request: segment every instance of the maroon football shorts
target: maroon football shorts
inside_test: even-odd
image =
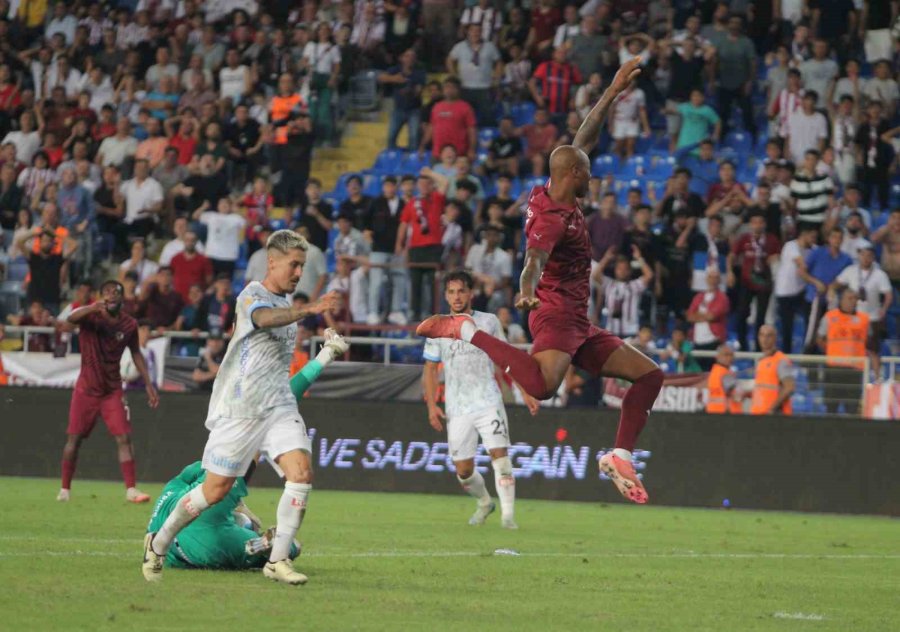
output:
[[[122,390],[117,390],[103,396],[93,396],[76,389],[73,394],[70,406],[67,434],[89,436],[96,424],[98,416],[102,418],[112,436],[131,434],[131,428],[128,411]]]
[[[557,309],[539,309],[530,315],[529,325],[533,339],[532,354],[551,349],[565,352],[572,357],[573,364],[595,376],[599,376],[602,368],[611,354],[625,343],[622,339],[594,325],[585,317],[581,318],[573,315],[573,311],[564,311]]]

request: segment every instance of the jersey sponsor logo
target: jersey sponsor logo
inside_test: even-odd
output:
[[[120,342],[124,340],[125,336],[125,334],[124,333],[120,331],[116,331],[115,336],[116,340]]]
[[[240,461],[235,461],[214,453],[209,455],[209,462],[223,469],[233,471],[238,469],[241,465]]]

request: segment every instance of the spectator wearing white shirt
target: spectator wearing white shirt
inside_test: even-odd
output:
[[[824,148],[825,140],[828,136],[828,126],[825,116],[815,110],[819,95],[813,91],[807,91],[802,98],[801,108],[791,113],[787,120],[786,145],[790,159],[796,164],[801,164],[804,160],[805,153],[809,150],[815,150],[820,153]]]
[[[780,256],[780,260],[775,272],[774,291],[781,328],[782,338],[782,348],[785,353],[791,353],[795,318],[797,314],[804,316],[809,313],[809,306],[805,299],[806,282],[799,273],[806,270],[805,260],[811,249],[815,246],[818,229],[811,227],[804,227],[795,240],[789,241],[783,246]]]
[[[205,242],[206,256],[210,259],[216,276],[223,274],[233,275],[240,251],[240,247],[246,222],[245,218],[233,212],[233,204],[229,198],[225,197],[219,200],[217,204],[217,212],[198,210],[193,217],[208,228]]]
[[[131,248],[131,257],[120,264],[119,269],[118,278],[120,282],[124,283],[126,273],[133,271],[137,277],[137,293],[140,294],[140,288],[144,287],[146,282],[151,279],[157,274],[159,267],[157,263],[151,260],[146,257],[146,246],[143,238],[138,238],[133,241]]]
[[[70,46],[74,41],[76,29],[78,25],[78,20],[67,11],[66,3],[59,1],[55,3],[53,11],[53,18],[48,22],[44,32],[45,39],[49,41],[54,34],[59,33],[65,37],[65,43]]]
[[[252,88],[252,72],[247,66],[240,63],[240,54],[236,48],[230,48],[226,54],[226,65],[219,70],[220,99],[231,99],[232,105],[237,104],[243,96],[250,93]]]
[[[312,75],[310,85],[311,90],[315,92],[315,98],[311,104],[310,111],[310,116],[318,134],[324,139],[332,140],[334,135],[334,121],[332,103],[337,84],[341,66],[341,58],[340,47],[332,41],[332,34],[330,26],[325,22],[318,24],[316,41],[312,41],[306,44],[303,51],[303,62],[311,71]]]
[[[858,262],[844,269],[835,280],[835,284],[838,289],[849,288],[859,294],[857,309],[869,315],[870,327],[867,348],[876,378],[880,377],[880,346],[886,335],[885,319],[893,300],[893,289],[889,277],[875,261],[875,246],[870,243],[860,249]]]
[[[887,120],[892,120],[896,109],[898,100],[900,100],[900,89],[897,82],[891,75],[891,63],[885,59],[877,63],[875,67],[875,76],[866,82],[863,92],[866,98],[870,101],[878,101],[884,105],[884,115]]]
[[[849,214],[844,225],[844,237],[841,246],[841,251],[847,254],[856,264],[859,260],[859,254],[862,249],[872,247],[872,245],[866,237],[867,231],[859,212],[855,211]]]
[[[820,96],[822,103],[826,105],[830,102],[830,98],[840,71],[838,64],[828,57],[829,47],[826,41],[818,39],[813,42],[813,57],[801,63],[799,67],[806,90],[813,92]]]
[[[512,297],[512,256],[500,247],[503,235],[501,230],[497,227],[489,224],[482,229],[482,242],[472,246],[466,256],[465,267],[471,271],[476,283],[476,288],[487,303],[487,311],[494,312],[501,307],[510,305]]]
[[[68,56],[64,55],[59,55],[54,62],[48,67],[46,75],[46,81],[44,87],[45,94],[49,94],[55,87],[59,86],[63,88],[68,99],[75,99],[81,91],[83,83],[83,78],[80,71],[72,67]]]
[[[553,47],[557,48],[570,45],[572,40],[581,32],[581,25],[579,19],[578,9],[575,5],[567,4],[564,9],[564,22],[557,29],[553,41]]]
[[[843,95],[833,118],[831,140],[831,146],[834,152],[835,160],[834,168],[840,182],[846,186],[856,181],[856,156],[855,139],[857,131],[857,125],[858,111],[854,97],[849,95]]]
[[[268,252],[266,246],[268,239],[272,232],[271,227],[267,224],[260,226],[257,230],[256,235],[260,246],[249,258],[245,272],[244,280],[245,284],[255,281],[261,282],[266,276],[268,268]],[[306,272],[307,264],[304,262],[304,275]]]
[[[171,76],[176,82],[179,78],[179,68],[177,64],[171,62],[169,48],[162,46],[157,49],[156,54],[156,63],[150,66],[147,70],[145,80],[148,91],[155,91],[159,89],[160,79],[164,76]]]
[[[463,38],[469,25],[473,24],[477,24],[481,25],[482,29],[481,33],[483,41],[487,42],[495,40],[503,24],[503,18],[502,11],[494,7],[492,0],[478,0],[477,4],[468,7],[463,10],[458,31],[458,37]]]
[[[34,155],[41,148],[41,134],[43,130],[43,121],[40,113],[36,111],[38,118],[38,126],[35,130],[34,116],[30,111],[26,110],[19,116],[19,130],[10,132],[3,138],[2,144],[12,143],[16,149],[15,155],[18,161],[25,164],[30,164]]]
[[[480,126],[492,126],[494,122],[493,109],[495,104],[492,97],[492,87],[498,84],[502,74],[502,58],[500,52],[492,42],[484,42],[481,36],[482,28],[480,24],[470,24],[465,39],[456,43],[450,52],[446,61],[447,72],[459,78],[461,85],[461,98],[472,106]]]
[[[838,205],[833,211],[838,215],[833,219],[843,226],[853,212],[858,213],[861,217],[865,229],[863,234],[868,235],[872,222],[871,213],[860,205],[862,195],[859,185],[851,184],[845,187],[843,196],[839,201]]]
[[[94,66],[90,71],[82,76],[81,90],[90,93],[90,98],[89,107],[99,116],[104,105],[115,103],[115,92],[110,77],[104,74],[102,68],[98,66]]]
[[[187,217],[181,216],[174,220],[173,228],[174,238],[165,244],[159,257],[159,264],[162,266],[169,266],[174,257],[185,250],[184,236],[188,231],[189,227]],[[196,250],[199,254],[204,254],[204,248],[202,243],[197,243]]]
[[[621,157],[626,159],[634,154],[636,141],[639,135],[649,136],[650,130],[647,114],[645,93],[632,82],[627,89],[617,96],[612,105],[611,122],[611,134],[615,142],[615,150]]]
[[[135,155],[138,145],[137,139],[131,135],[131,124],[128,118],[120,117],[116,123],[116,134],[104,139],[99,146],[95,161],[103,167],[114,166],[121,169],[126,161]]]
[[[145,160],[136,160],[134,168],[134,177],[122,183],[120,190],[125,200],[125,216],[123,221],[128,227],[129,234],[144,237],[150,234],[155,228],[163,205],[164,197],[162,186],[154,178],[150,177],[149,163]]]
[[[603,309],[606,315],[606,329],[618,336],[623,338],[637,335],[640,325],[640,305],[642,296],[653,279],[653,272],[642,256],[637,246],[633,244],[632,253],[641,270],[641,276],[632,280],[631,264],[627,256],[622,255],[616,256],[612,248],[608,249],[594,269],[592,279],[603,297]],[[613,277],[604,276],[604,271],[615,258]]]
[[[295,295],[302,293],[309,297],[313,302],[321,295],[328,281],[328,274],[325,253],[309,239],[309,230],[307,226],[299,226],[295,231],[307,240],[308,246],[306,253],[306,259],[301,277],[295,291]]]

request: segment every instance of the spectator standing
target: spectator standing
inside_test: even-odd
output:
[[[756,139],[756,127],[751,99],[753,85],[756,75],[756,56],[752,41],[742,34],[743,20],[739,15],[732,15],[728,20],[727,35],[718,38],[713,42],[717,56],[717,76],[719,83],[718,98],[721,118],[724,122],[724,132],[729,131],[731,112],[734,102],[738,104],[742,111],[744,128]]]
[[[303,54],[303,63],[310,73],[310,116],[311,122],[321,139],[331,141],[335,138],[333,109],[342,61],[340,47],[333,41],[330,25],[321,21],[316,28],[316,40],[306,44]],[[366,52],[368,45],[353,38],[353,42]],[[366,3],[366,10],[370,12],[371,3]],[[381,39],[383,42],[383,21]]]
[[[517,130],[517,134],[526,140],[524,153],[526,160],[532,160],[536,156],[542,157],[546,161],[557,142],[558,130],[551,122],[548,111],[540,106],[535,112],[533,123],[529,123]]]
[[[762,355],[756,365],[750,415],[765,415],[778,414],[790,416],[793,412],[791,398],[796,388],[796,369],[791,361],[777,346],[777,334],[775,328],[770,325],[764,325],[758,333],[759,348]]]
[[[370,212],[372,202],[372,198],[362,193],[362,188],[363,184],[361,176],[354,174],[347,179],[346,188],[348,196],[340,205],[338,209],[339,218],[341,216],[349,218],[354,228],[358,230],[363,230]]]
[[[249,108],[245,103],[240,103],[235,107],[233,120],[226,125],[223,137],[225,146],[228,152],[229,161],[228,165],[232,172],[230,179],[236,188],[241,188],[247,183],[253,181],[258,167],[261,161],[264,140],[259,122],[250,117]]]
[[[406,317],[402,309],[407,280],[404,267],[395,254],[396,237],[404,204],[397,194],[397,182],[395,178],[389,177],[382,182],[382,194],[374,200],[367,215],[364,227],[366,238],[371,245],[369,260],[371,267],[369,271],[369,304],[368,324],[380,324],[386,312],[391,324],[405,324]],[[382,295],[387,279],[390,283],[386,309],[382,309]]]
[[[410,304],[411,316],[414,320],[426,318],[433,311],[431,303],[435,272],[443,254],[442,239],[442,218],[445,202],[444,195],[435,189],[433,179],[421,174],[417,180],[417,195],[407,203],[403,210],[395,241],[395,254],[406,256],[410,265],[411,299]]]
[[[709,269],[714,268],[720,272],[720,276],[726,272],[728,255],[731,251],[730,244],[723,234],[723,218],[719,215],[713,215],[707,219],[707,232],[696,231],[690,242],[693,269],[692,274],[691,289],[696,292],[708,291],[707,281]]]
[[[895,289],[900,291],[900,208],[896,208],[890,212],[886,224],[872,234],[872,242],[881,245],[881,257],[880,264],[882,268],[888,275]]]
[[[308,231],[305,226],[297,227],[297,232],[309,241],[309,247],[306,253],[306,262],[304,266],[304,272],[296,288],[295,297],[303,295],[309,300],[315,300],[321,295],[329,279],[324,252],[308,239]]]
[[[120,117],[116,123],[116,133],[103,139],[97,151],[96,162],[104,167],[115,166],[121,170],[129,159],[135,156],[138,146],[138,141],[131,133],[131,122],[125,117]]]
[[[674,315],[676,326],[684,323],[684,314],[691,301],[690,287],[692,272],[690,250],[689,244],[694,233],[694,221],[687,215],[687,208],[674,212],[672,224],[664,229],[659,235],[659,256],[655,263],[655,295],[663,305],[657,309],[658,327],[661,331],[668,331],[667,321],[670,312]]]
[[[860,20],[861,27],[860,32],[864,34],[864,48],[866,59],[870,64],[880,60],[890,59],[893,53],[893,42],[891,28],[896,15],[896,10],[892,3],[884,2],[877,0],[863,0],[862,16]]]
[[[639,278],[632,279],[631,261],[624,255],[615,256],[612,250],[608,250],[595,267],[591,277],[603,298],[604,311],[606,315],[606,329],[615,335],[623,338],[637,335],[642,320],[640,307],[641,297],[653,279],[653,271],[644,259],[636,246],[632,246],[631,256],[640,267],[641,274]],[[613,277],[606,277],[603,272],[614,259]]]
[[[841,248],[852,260],[856,264],[859,260],[859,252],[863,248],[872,246],[866,237],[867,232],[861,214],[857,211],[853,211],[848,216],[844,222],[844,237]]]
[[[617,96],[613,103],[610,118],[610,126],[611,134],[615,142],[615,151],[624,159],[634,155],[636,140],[639,135],[649,138],[650,132],[646,106],[646,98],[643,90],[637,87],[634,81],[624,91]]]
[[[498,86],[502,72],[502,59],[500,53],[491,41],[483,41],[482,36],[482,25],[474,23],[467,27],[466,39],[457,43],[451,50],[446,63],[447,70],[451,75],[459,77],[462,89],[461,98],[473,108],[479,126],[494,126],[494,103],[491,91]]]
[[[666,110],[670,113],[680,116],[680,126],[677,137],[676,150],[684,150],[698,145],[704,139],[711,138],[714,142],[718,142],[721,131],[721,120],[714,110],[704,102],[705,98],[702,89],[696,88],[690,91],[690,101],[686,103],[680,103],[674,110]]]
[[[443,99],[434,104],[431,110],[429,125],[426,130],[420,151],[424,151],[424,147],[430,142],[432,146],[432,156],[437,159],[443,146],[452,145],[458,154],[467,154],[471,160],[475,158],[476,144],[476,119],[474,111],[468,103],[459,99],[460,81],[454,77],[449,77],[443,81]]]
[[[840,69],[836,62],[828,57],[829,47],[825,40],[818,39],[813,42],[813,57],[801,63],[799,67],[805,89],[809,92],[815,92],[825,105],[831,103],[831,98]]]
[[[801,227],[808,226],[816,228],[821,228],[827,217],[827,211],[832,205],[832,200],[834,189],[834,184],[828,175],[819,175],[817,168],[819,161],[819,152],[815,150],[807,150],[800,168],[795,174],[791,182],[790,188],[796,214],[797,224]]]
[[[587,15],[582,18],[577,34],[567,42],[568,50],[568,58],[578,71],[582,79],[590,77],[594,74],[602,72],[608,44],[608,37],[599,32],[595,15]]]
[[[397,138],[404,124],[407,128],[407,149],[414,152],[419,146],[419,139],[421,124],[421,94],[426,81],[426,75],[422,70],[416,67],[416,52],[411,48],[404,51],[399,58],[399,64],[391,67],[378,75],[378,82],[393,87],[393,109],[391,113],[387,142],[389,149],[396,149]]]
[[[168,241],[163,247],[158,260],[160,266],[169,266],[173,258],[178,254],[184,251],[185,247],[185,237],[190,228],[186,217],[177,217],[173,224],[173,228],[174,238]],[[198,252],[203,253],[202,245],[198,245]]]
[[[332,216],[335,212],[330,204],[321,198],[321,182],[315,178],[311,178],[306,186],[305,193],[305,204],[301,205],[302,210],[299,215],[299,226],[305,227],[309,236],[308,241],[316,245],[319,249],[325,251],[328,247],[329,233],[333,226]]]
[[[246,284],[256,281],[260,282],[265,278],[268,268],[268,258],[267,241],[272,232],[272,228],[267,224],[262,224],[256,232],[255,238],[258,242],[258,247],[248,259],[247,267],[245,271],[244,282]],[[304,272],[307,267],[307,262],[304,265]]]
[[[897,82],[892,76],[892,70],[891,63],[885,59],[878,62],[875,66],[875,76],[867,81],[863,90],[865,98],[870,102],[876,101],[882,103],[884,115],[887,120],[892,120],[897,110],[897,104],[900,99],[900,89]]]
[[[806,353],[815,351],[815,342],[813,333],[818,331],[820,319],[827,309],[827,297],[837,276],[846,268],[852,264],[850,257],[841,250],[843,232],[840,228],[834,227],[829,231],[826,245],[816,247],[806,256],[805,268],[799,268],[800,276],[807,282],[805,298],[811,306],[807,329]]]
[[[561,127],[570,108],[577,86],[582,83],[582,77],[577,67],[569,62],[567,49],[562,47],[553,50],[551,59],[538,65],[529,83],[529,89],[534,100],[538,107],[547,108],[553,122]]]
[[[673,177],[668,181],[666,190],[660,204],[658,215],[667,222],[671,222],[675,212],[685,209],[689,217],[698,218],[702,216],[706,206],[702,198],[696,193],[692,192],[691,187],[692,172],[687,167],[680,167],[675,170]]]
[[[875,247],[870,244],[860,249],[858,263],[849,266],[842,271],[835,280],[836,290],[848,288],[856,293],[858,298],[858,309],[868,315],[870,324],[867,348],[876,380],[881,378],[881,345],[887,336],[886,318],[893,301],[893,290],[889,277],[875,262]]]
[[[499,125],[498,136],[491,141],[486,159],[483,164],[484,170],[491,176],[499,173],[517,174],[519,170],[519,158],[522,152],[522,143],[517,135],[511,117],[502,117]]]
[[[195,219],[207,227],[207,237],[205,243],[205,252],[211,263],[216,275],[227,274],[229,278],[233,275],[238,257],[246,223],[245,218],[233,212],[233,205],[230,198],[224,197],[219,200],[217,206],[217,212],[206,211],[195,214]]]
[[[213,278],[213,270],[211,262],[200,250],[201,245],[196,234],[192,231],[186,231],[183,235],[183,250],[172,257],[169,264],[173,278],[173,287],[185,302],[189,302],[189,294],[192,287],[197,286],[203,291],[209,286]]]
[[[124,224],[128,227],[128,233],[133,236],[144,237],[155,231],[159,215],[163,207],[164,196],[162,186],[149,175],[149,163],[145,160],[135,160],[134,177],[121,184],[120,191],[124,198],[125,206]]]
[[[202,391],[211,391],[215,379],[225,355],[226,346],[221,333],[214,333],[209,336],[205,346],[200,352],[197,364],[192,373],[192,378],[197,388]]]
[[[146,256],[146,246],[145,241],[141,238],[136,238],[131,245],[131,254],[130,258],[122,262],[119,266],[119,271],[118,275],[119,281],[124,283],[124,278],[127,273],[134,272],[137,276],[136,280],[138,285],[137,294],[146,282],[157,274],[159,266],[156,262],[149,260]]]
[[[815,109],[819,96],[815,91],[805,91],[802,97],[800,108],[792,112],[788,118],[785,142],[786,151],[791,160],[796,164],[802,163],[806,152],[810,150],[814,150],[821,153],[825,146],[825,141],[828,136],[828,125],[825,116]]]
[[[586,221],[587,232],[590,238],[592,253],[592,269],[595,269],[601,260],[606,259],[608,264],[613,262],[607,256],[607,252],[614,256],[620,252],[619,248],[623,242],[628,224],[627,219],[617,211],[615,193],[609,192],[602,196],[597,212],[590,214]]]
[[[721,274],[717,268],[712,267],[707,270],[706,279],[706,290],[695,294],[686,313],[686,320],[693,325],[690,337],[695,350],[716,350],[727,341],[727,323],[731,308],[730,302],[726,294],[721,290]],[[709,359],[703,358],[698,362],[703,370],[709,370],[712,363]]]
[[[72,242],[67,241],[63,253],[54,253],[54,237],[50,231],[43,231],[37,238],[37,252],[31,252],[28,257],[29,271],[29,280],[26,295],[27,300],[31,302],[38,301],[54,316],[59,312],[62,286],[67,275],[67,263],[74,253],[76,248]],[[24,242],[38,234],[37,229],[32,229],[16,238],[15,246],[24,252]]]
[[[11,232],[15,230],[17,221],[17,215],[23,204],[23,192],[16,182],[16,174],[14,166],[9,164],[3,164],[0,168],[0,229]]]
[[[87,190],[77,182],[76,175],[74,169],[68,168],[62,172],[61,181],[56,201],[61,214],[61,223],[69,232],[70,237],[78,242],[78,249],[75,261],[76,265],[75,278],[90,276],[92,270],[95,225],[93,204],[91,197]]]
[[[31,163],[33,157],[41,147],[41,139],[44,125],[40,106],[35,109],[34,113],[28,110],[24,111],[19,117],[19,130],[11,131],[2,139],[2,144],[12,143],[16,147],[15,155],[17,160],[26,164]],[[38,119],[38,124],[35,128],[35,115]]]
[[[486,311],[493,313],[502,306],[510,306],[512,302],[512,256],[501,248],[502,230],[495,226],[488,224],[482,228],[482,241],[472,246],[466,256],[465,267],[471,271],[476,283],[476,290],[480,291],[480,301],[484,301]]]
[[[277,189],[276,196],[281,204],[291,205],[298,201],[308,178],[309,157],[307,153],[311,154],[312,131],[305,102],[295,88],[293,74],[285,73],[278,78],[278,93],[271,99],[269,115],[270,123],[274,130],[271,152],[272,172],[281,174]],[[293,160],[297,160],[302,164],[292,165]],[[300,182],[295,181],[296,176],[300,177]]]
[[[749,222],[750,232],[739,237],[728,259],[728,287],[737,289],[737,307],[736,311],[738,340],[743,350],[749,350],[747,323],[750,314],[752,301],[756,301],[755,331],[759,331],[764,322],[773,288],[771,269],[781,249],[778,238],[766,232],[766,221],[762,213],[755,211],[750,215]],[[739,282],[733,270],[740,267],[740,278]]]
[[[141,300],[139,311],[140,317],[146,319],[150,329],[164,331],[173,327],[184,306],[184,298],[173,288],[173,274],[171,268],[164,266],[159,268],[157,274],[147,279],[141,292]]]
[[[856,143],[858,154],[858,179],[863,191],[863,204],[871,209],[876,192],[880,207],[883,211],[889,209],[889,171],[893,158],[894,152],[886,137],[890,125],[882,118],[883,106],[879,101],[873,101],[868,104],[866,121],[859,126],[856,138]]]
[[[847,186],[856,182],[856,150],[855,143],[857,131],[857,102],[851,95],[843,95],[833,118],[831,140],[831,147],[835,156],[835,171],[842,185]]]
[[[806,284],[802,273],[806,273],[806,259],[811,249],[815,247],[818,229],[808,226],[800,229],[798,236],[795,240],[788,241],[781,250],[780,261],[775,274],[774,292],[777,303],[777,310],[781,328],[782,348],[788,354],[792,353],[795,317],[799,314],[804,320],[811,309],[806,299]]]
[[[223,335],[229,333],[234,323],[235,315],[235,298],[232,292],[231,279],[227,274],[223,273],[217,276],[213,286],[212,292],[208,293],[203,299],[198,310],[195,328],[213,335]]]

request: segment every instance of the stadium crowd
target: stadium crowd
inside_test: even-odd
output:
[[[781,350],[819,352],[817,321],[849,286],[872,323],[867,347],[874,358],[891,350],[885,340],[898,337],[895,295],[900,287],[900,181],[897,176],[899,9],[897,0],[782,0],[778,2],[663,0],[593,0],[577,3],[432,0],[279,1],[231,0],[131,0],[55,3],[0,0],[0,261],[3,276],[1,314],[11,324],[53,324],[62,312],[90,301],[99,280],[114,275],[124,284],[127,309],[154,329],[213,333],[195,377],[206,383],[234,319],[234,298],[241,285],[265,275],[264,242],[274,228],[294,227],[311,246],[296,300],[308,301],[333,288],[347,293],[345,309],[304,323],[304,336],[324,327],[395,330],[435,311],[435,279],[441,270],[466,266],[477,280],[475,308],[497,313],[511,342],[528,342],[527,322],[514,308],[529,188],[546,182],[548,153],[571,138],[621,62],[640,55],[644,72],[614,106],[593,163],[590,193],[583,203],[594,254],[592,319],[678,371],[701,370],[690,352],[732,341],[742,350],[756,349],[755,332],[765,322],[777,324]],[[356,93],[375,88],[391,96],[385,149],[367,172],[343,175],[332,192],[309,174],[315,149],[340,144]],[[33,336],[29,349],[50,350],[51,336]],[[192,341],[183,348],[194,355],[201,345]]]

